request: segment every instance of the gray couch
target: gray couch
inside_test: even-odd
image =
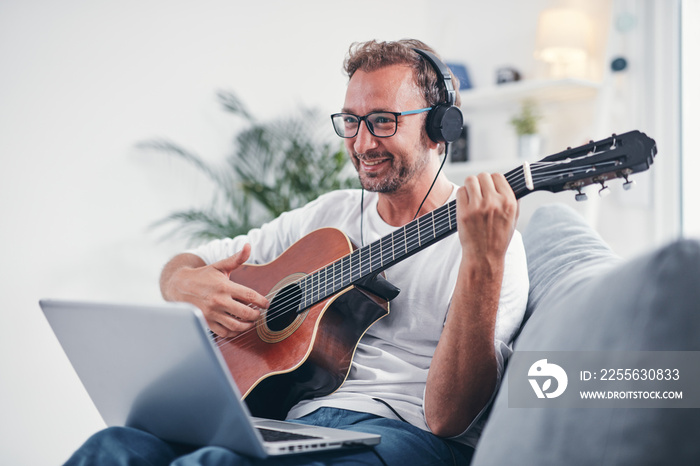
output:
[[[590,351],[700,351],[700,241],[680,240],[632,260],[620,260],[574,209],[561,204],[551,204],[537,210],[523,233],[531,283],[526,322],[515,344],[515,351],[581,352]],[[509,365],[471,465],[657,465],[700,464],[700,409],[648,408],[509,408]]]

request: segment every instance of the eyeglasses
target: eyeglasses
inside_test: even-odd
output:
[[[354,138],[358,133],[361,122],[364,120],[367,127],[371,134],[380,138],[385,138],[393,136],[397,130],[397,119],[399,116],[423,113],[431,110],[433,106],[416,110],[401,112],[371,112],[362,117],[348,113],[337,113],[331,115],[333,126],[336,134],[342,138]]]

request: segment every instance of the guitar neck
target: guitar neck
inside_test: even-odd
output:
[[[358,249],[301,280],[301,286],[304,291],[304,308],[384,270],[454,233],[457,229],[456,216],[456,201],[452,200],[440,207],[410,222],[378,240]],[[532,191],[527,188],[522,173],[523,167],[508,172],[507,178],[518,199]]]
[[[549,156],[531,165],[526,162],[504,174],[517,200],[534,191],[543,190],[554,192],[565,190],[578,191],[581,197],[581,187],[598,183],[605,189],[606,181],[617,178],[624,178],[627,189],[632,183],[627,179],[630,174],[647,170],[651,165],[657,152],[655,141],[637,130],[593,142]],[[354,251],[350,254],[309,275],[300,281],[304,296],[304,308],[317,302],[367,278],[375,275],[455,232],[457,228],[456,219],[456,201],[453,200],[429,213],[417,218],[386,236],[368,245]]]

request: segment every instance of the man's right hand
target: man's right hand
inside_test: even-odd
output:
[[[211,330],[218,335],[224,337],[233,337],[253,327],[260,314],[259,309],[269,308],[269,301],[257,292],[249,288],[233,282],[229,278],[230,273],[248,260],[250,253],[250,245],[246,244],[241,251],[223,260],[207,265],[197,256],[190,254],[181,254],[175,257],[164,267],[161,277],[161,291],[164,298],[169,301],[182,301],[191,303],[201,310]]]

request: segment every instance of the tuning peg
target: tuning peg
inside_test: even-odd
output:
[[[603,183],[601,183],[601,188],[598,192],[599,196],[602,198],[603,198],[609,195],[611,191],[610,188]]]
[[[575,200],[578,202],[580,202],[587,201],[588,199],[587,194],[582,192],[581,191],[579,187],[578,192],[575,196]]]
[[[635,187],[636,185],[636,184],[635,180],[629,180],[626,176],[625,178],[625,183],[623,183],[623,189],[628,190],[629,190]]]

